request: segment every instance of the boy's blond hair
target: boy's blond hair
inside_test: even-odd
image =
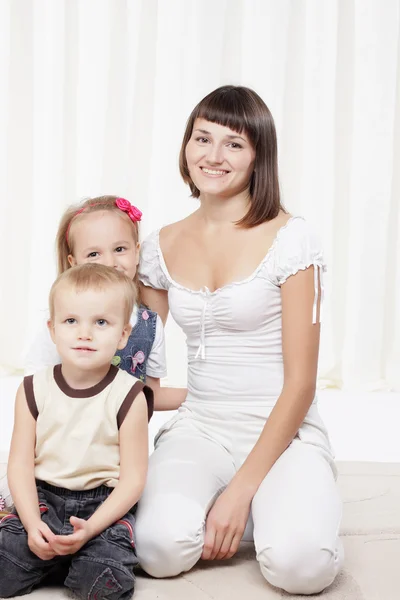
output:
[[[134,282],[125,275],[114,268],[98,264],[82,264],[84,265],[75,266],[63,272],[52,285],[49,296],[50,320],[54,323],[54,301],[58,288],[62,285],[66,285],[73,288],[78,292],[88,290],[97,290],[101,291],[109,289],[118,290],[121,292],[121,296],[124,306],[124,325],[129,324],[133,309],[136,302],[137,290]]]

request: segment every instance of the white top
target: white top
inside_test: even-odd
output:
[[[228,284],[212,292],[206,287],[196,291],[186,288],[172,279],[167,269],[159,244],[159,231],[152,232],[142,244],[139,277],[143,284],[154,288],[168,290],[170,312],[187,337],[188,361],[188,401],[192,400],[222,404],[233,404],[260,406],[273,406],[282,390],[283,380],[281,285],[292,275],[313,265],[315,274],[315,292],[313,321],[315,322],[318,297],[318,274],[322,285],[322,273],[326,270],[320,242],[305,220],[300,217],[291,217],[285,226],[280,229],[269,251],[254,272],[244,280]]]
[[[42,314],[40,325],[25,355],[24,366],[24,375],[30,375],[46,367],[55,365],[60,363],[61,359],[58,354],[55,345],[51,339],[47,324],[49,317],[49,310],[44,310]],[[146,374],[151,377],[156,378],[160,378],[165,377],[167,373],[166,364],[165,343],[164,328],[160,318],[157,314],[155,338],[146,366]],[[137,307],[135,307],[131,317],[131,324],[133,328],[137,321]]]

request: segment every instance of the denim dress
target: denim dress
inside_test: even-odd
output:
[[[137,321],[131,332],[126,346],[122,350],[118,350],[111,363],[120,368],[144,382],[146,381],[146,369],[147,361],[152,349],[155,338],[157,319],[157,313],[151,311],[143,305],[140,305],[137,312]]]

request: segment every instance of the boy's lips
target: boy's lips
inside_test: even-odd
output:
[[[85,346],[81,346],[73,348],[78,351],[89,352],[95,352],[96,350],[92,348]]]

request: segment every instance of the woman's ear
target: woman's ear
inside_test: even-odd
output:
[[[74,258],[72,254],[68,255],[68,262],[71,267],[76,266],[77,262],[76,264],[76,259]]]

